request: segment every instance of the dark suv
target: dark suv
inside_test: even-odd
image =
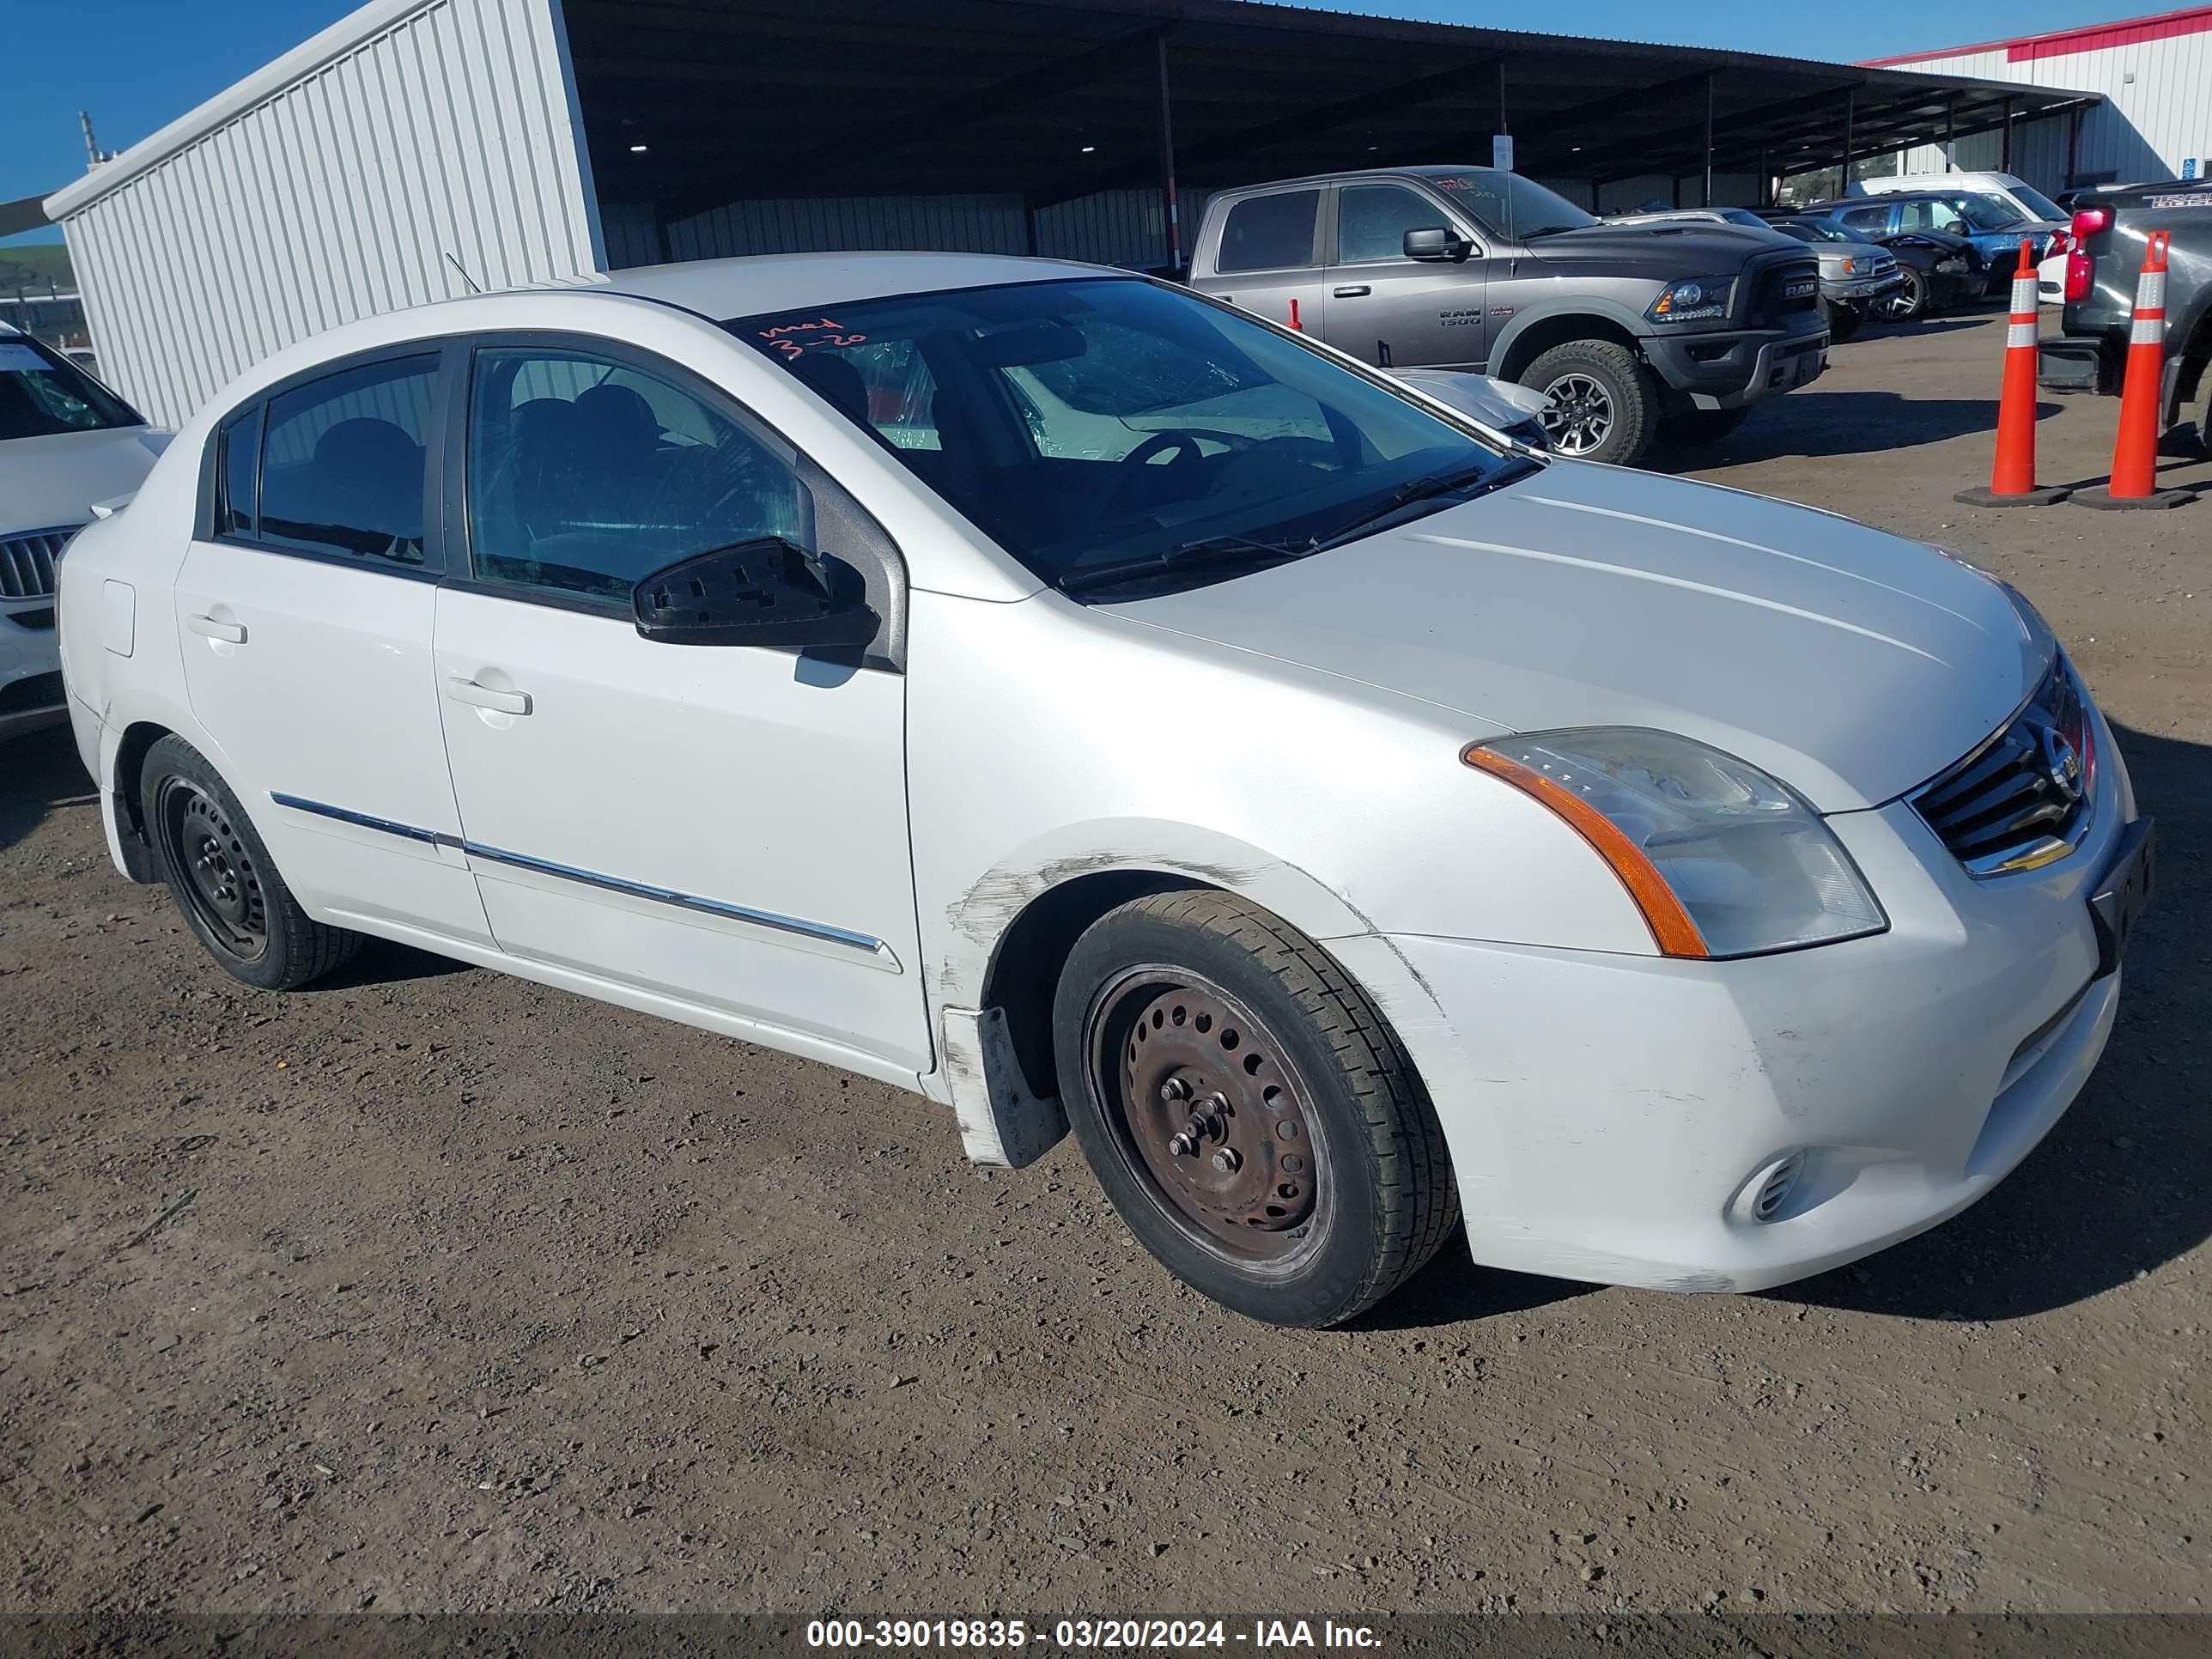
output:
[[[1196,289],[1308,332],[1370,364],[1472,368],[1545,392],[1553,404],[1545,419],[1556,451],[1587,459],[1632,465],[1655,439],[1692,442],[1724,435],[1755,401],[1810,382],[1825,368],[1829,334],[1820,308],[1818,264],[1809,251],[1758,228],[1698,222],[1609,226],[1522,175],[1480,167],[1421,167],[1312,177],[1221,193],[1209,200],[1195,242],[1190,281]]]

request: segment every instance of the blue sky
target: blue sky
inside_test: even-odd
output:
[[[100,0],[95,17],[74,5],[30,4],[9,20],[0,60],[0,201],[56,189],[81,173],[84,160],[76,112],[89,109],[103,148],[121,150],[352,9],[347,0]],[[1839,58],[1876,57],[2094,22],[2166,9],[2154,0],[1957,0],[1935,6],[1920,0],[1860,0],[1854,5],[1775,5],[1771,0],[1718,0],[1662,14],[1626,0],[1586,0],[1570,12],[1541,13],[1542,19],[1582,34]],[[1461,0],[1376,0],[1334,9],[1512,27],[1542,27],[1528,8]]]

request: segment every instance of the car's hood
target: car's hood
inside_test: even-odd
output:
[[[136,492],[170,435],[142,426],[14,439],[0,443],[0,537],[30,530],[58,528],[86,523],[93,518],[92,504]]]
[[[1601,264],[1624,271],[1644,272],[1665,278],[1735,273],[1753,255],[1775,252],[1786,239],[1776,234],[1722,223],[1673,222],[1644,226],[1600,225],[1543,235],[1527,243],[1527,253],[1547,265]]]
[[[2008,719],[2049,665],[2050,641],[2028,628],[1997,583],[1923,546],[1824,513],[1709,485],[1562,461],[1494,494],[1335,550],[1202,588],[1111,606],[1115,615],[1384,688],[1516,732],[1603,725],[1660,728],[1702,740],[1769,770],[1825,811],[1861,809],[1899,796],[1959,758]]]
[[[1834,279],[1866,274],[1864,263],[1881,258],[1894,258],[1889,251],[1874,245],[1862,242],[1844,243],[1822,243],[1814,246],[1814,250],[1820,262],[1822,276]],[[1859,267],[1850,273],[1842,269],[1846,259],[1853,261]]]

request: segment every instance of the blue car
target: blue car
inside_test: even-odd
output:
[[[2025,237],[2031,242],[2033,258],[2042,259],[2054,234],[2065,227],[2057,223],[2024,219],[2011,206],[1994,197],[1975,191],[1893,192],[1828,202],[1793,211],[1793,217],[1830,224],[1869,241],[1913,232],[1935,232],[1960,237],[1973,246],[1986,270],[1986,292],[1995,294],[2005,292],[2017,266],[2019,242]]]

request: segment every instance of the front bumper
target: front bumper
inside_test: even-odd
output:
[[[1826,369],[1829,332],[1814,311],[1801,313],[1808,322],[1785,329],[1647,337],[1641,341],[1645,356],[1665,382],[1698,410],[1731,410],[1808,384]]]
[[[67,717],[52,599],[0,602],[0,741],[63,722]]]
[[[1840,1266],[1944,1221],[1989,1191],[2040,1141],[2085,1085],[2113,1027],[2122,973],[2100,975],[2099,932],[2088,903],[2135,811],[2122,766],[2100,717],[2096,813],[2078,850],[2044,870],[1975,882],[1904,803],[1828,820],[1883,901],[1892,925],[1883,935],[1761,957],[1711,963],[1406,936],[1382,941],[1433,999],[1441,1019],[1396,1018],[1449,1138],[1474,1259],[1486,1265],[1574,1279],[1680,1291],[1756,1291]],[[1802,1175],[1769,1220],[1748,1214],[1746,1194],[1760,1175],[1790,1153],[1803,1154]],[[1388,963],[1343,941],[1352,971],[1388,973]]]
[[[1834,281],[1822,280],[1820,289],[1822,298],[1831,304],[1862,307],[1869,306],[1903,288],[1905,284],[1901,273],[1893,270],[1883,275]]]

